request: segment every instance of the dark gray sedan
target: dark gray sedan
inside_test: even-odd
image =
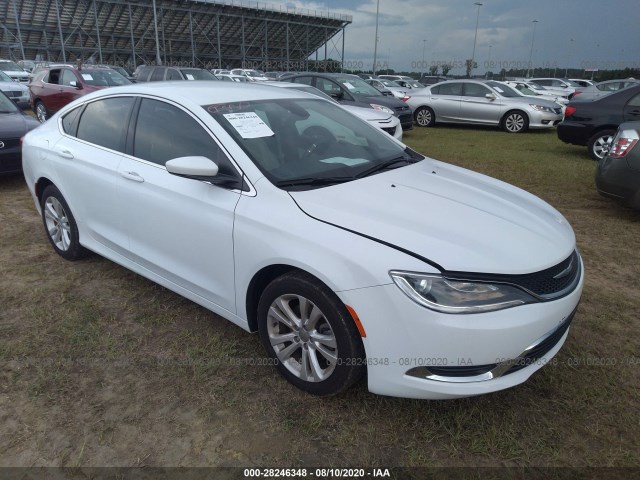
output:
[[[640,210],[640,149],[637,145],[640,138],[640,120],[621,124],[614,138],[608,153],[598,164],[596,175],[596,185],[599,193],[604,196],[622,201],[636,210]]]

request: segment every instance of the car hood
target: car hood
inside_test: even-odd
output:
[[[394,116],[391,114],[385,113],[381,111],[370,108],[361,107],[349,105],[341,105],[342,108],[367,121],[371,122],[382,121],[387,121]]]
[[[14,81],[0,81],[0,90],[7,91],[27,91],[28,89],[26,86]]]
[[[23,136],[24,134],[40,125],[38,121],[31,117],[22,113],[16,112],[17,113],[4,114],[0,114],[0,138],[18,138]]]
[[[431,159],[427,159],[418,163],[350,182],[313,190],[289,193],[305,213],[315,218],[401,248],[434,262],[446,270],[482,273],[520,274],[536,272],[558,264],[569,256],[575,247],[575,236],[569,224],[561,214],[540,199],[518,188],[483,175]]]

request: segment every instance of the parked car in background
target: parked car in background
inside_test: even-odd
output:
[[[29,85],[31,107],[40,122],[44,122],[53,114],[72,101],[80,97],[104,88],[132,84],[129,80],[110,68],[98,67],[87,67],[80,69],[67,67],[59,68],[55,67],[38,73]]]
[[[230,74],[230,70],[226,69],[212,69],[211,72],[215,75],[226,74]]]
[[[640,137],[640,121],[622,123],[619,127],[604,158],[598,162],[598,167],[596,171],[596,186],[600,195],[621,201],[636,210],[640,210],[640,148],[638,144]]]
[[[332,73],[319,73],[305,72],[286,77],[284,81],[307,84],[315,87],[335,99],[342,104],[373,108],[391,113],[399,118],[402,126],[405,131],[413,128],[412,110],[408,104],[392,96],[386,96],[375,88],[356,75]]]
[[[336,100],[310,85],[298,83],[273,81],[261,82],[261,84],[283,88],[289,88],[309,93],[339,105],[344,109],[355,115],[392,136],[401,142],[403,135],[403,131],[399,119],[391,113],[386,113],[376,109],[349,105],[341,105]]]
[[[40,125],[38,121],[31,116],[23,112],[4,92],[0,92],[0,175],[19,173],[22,169],[22,150],[21,139],[26,133]]]
[[[419,83],[425,86],[427,86],[442,82],[448,80],[448,78],[447,77],[437,76],[422,76],[424,77],[420,78]]]
[[[29,73],[33,72],[32,71],[35,67],[36,66],[36,62],[31,60],[19,60],[17,63],[22,69]]]
[[[388,92],[392,95],[401,100],[406,101],[408,98],[407,88],[402,87],[394,81],[385,79],[369,79],[364,81],[373,86],[384,94]]]
[[[610,80],[601,82],[581,90],[580,94],[576,94],[575,99],[579,101],[593,100],[605,96],[623,89],[638,85],[640,85],[640,80],[632,79],[624,79],[622,80]]]
[[[0,70],[9,76],[12,80],[17,81],[23,83],[29,83],[29,73],[12,60],[0,59]]]
[[[246,77],[250,81],[254,82],[261,81],[266,81],[270,79],[263,75],[265,74],[262,72],[257,70],[251,69],[238,69],[232,69],[231,72],[232,75],[237,75]]]
[[[129,69],[122,66],[104,65],[99,65],[101,66],[112,69],[119,73],[126,78],[131,82],[136,82],[136,78],[134,77],[132,73]]]
[[[562,108],[559,104],[547,100],[523,96],[508,86],[494,80],[484,81],[470,80],[452,80],[433,85],[424,89],[414,91],[407,103],[413,108],[415,121],[420,127],[430,127],[437,123],[455,123],[494,126],[498,126],[508,132],[517,133],[532,129],[551,128],[562,120]]]
[[[580,90],[581,86],[567,79],[547,78],[532,78],[527,80],[530,83],[534,83],[538,85],[542,86],[549,90],[556,91],[565,92],[570,100],[576,92]]]
[[[396,75],[380,75],[379,78],[382,79],[392,80],[398,83],[401,87],[409,89],[413,89],[424,88],[424,85],[412,78],[408,76]]]
[[[597,160],[603,159],[608,151],[614,135],[620,124],[630,121],[640,119],[640,85],[615,92],[595,100],[581,101],[577,97],[570,102],[567,107],[564,120],[558,125],[557,132],[559,139],[566,143],[577,145],[587,146],[588,152],[592,159]]]
[[[209,71],[201,68],[185,67],[159,66],[143,66],[135,75],[136,82],[172,81],[178,81],[183,80],[188,81],[203,80],[214,81],[219,79]]]
[[[2,71],[0,71],[0,90],[19,106],[21,108],[27,108],[29,105],[29,88],[23,83],[14,81],[6,74]]]
[[[638,143],[640,139],[640,121],[622,123],[616,132],[606,156],[598,162],[596,174],[596,182],[597,190],[601,195],[621,201],[636,210],[640,210],[640,147]]]
[[[217,75],[216,75],[218,79],[222,81],[233,82],[251,82],[247,77],[242,75],[226,74],[219,74]]]
[[[504,81],[506,82],[501,82],[511,87],[516,90],[521,94],[525,96],[530,96],[555,102],[563,106],[565,106],[570,102],[566,96],[559,96],[551,94],[551,92],[546,90],[533,88],[533,85],[518,81]]]
[[[568,103],[571,92],[567,91],[566,89],[560,88],[548,87],[544,87],[533,82],[520,80],[516,80],[519,82],[523,82],[532,90],[541,95],[549,95],[557,97],[563,99],[563,103]]]
[[[326,396],[344,391],[365,377],[371,393],[401,397],[443,399],[491,393],[521,384],[558,354],[568,336],[584,284],[584,270],[573,230],[562,214],[540,199],[507,183],[419,154],[333,104],[292,90],[222,83],[213,88],[204,82],[155,82],[96,92],[75,102],[23,139],[23,161],[25,181],[53,251],[66,260],[80,260],[88,249],[199,304],[248,331],[257,332],[270,361],[285,380],[307,393]],[[278,382],[272,388],[274,396],[289,391]],[[48,268],[66,269],[54,261]]]
[[[586,79],[567,79],[570,81],[575,84],[579,85],[581,87],[585,88],[594,85],[595,83],[594,81]]]

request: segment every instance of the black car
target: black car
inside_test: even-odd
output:
[[[0,90],[0,175],[16,173],[21,172],[22,168],[21,157],[21,138],[29,131],[41,125],[36,119],[25,113],[17,107],[15,103]]]
[[[400,120],[403,130],[411,130],[413,126],[413,119],[412,110],[406,103],[393,97],[385,95],[356,75],[332,73],[316,73],[306,72],[287,77],[283,81],[312,85],[326,94],[332,97],[342,104],[351,105],[382,110],[388,109]]]
[[[558,138],[564,142],[577,145],[587,145],[590,156],[596,161],[604,158],[618,126],[626,121],[640,120],[640,85],[622,90],[604,97],[589,101],[580,101],[578,96],[567,105],[564,119],[557,127]]]
[[[603,196],[620,200],[637,210],[640,210],[640,147],[638,143],[640,139],[640,121],[621,123],[606,157],[599,162],[596,174],[596,184],[598,192]]]

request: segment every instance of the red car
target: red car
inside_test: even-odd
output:
[[[64,67],[57,67],[40,72],[29,85],[31,107],[36,114],[39,121],[43,122],[60,109],[77,98],[100,89],[108,87],[130,84],[129,80],[119,73],[109,68],[89,67],[78,68]]]

